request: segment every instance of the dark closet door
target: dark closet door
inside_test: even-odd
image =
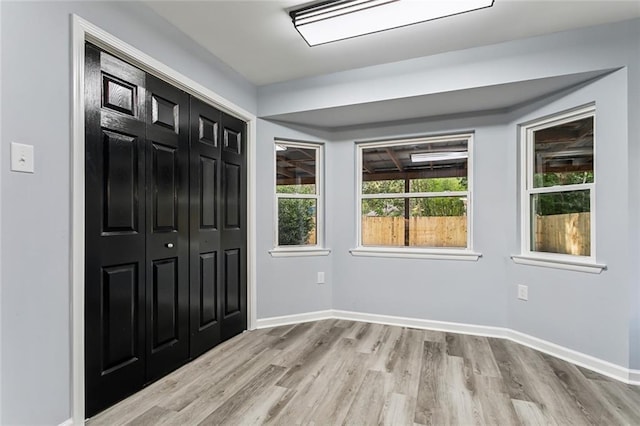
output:
[[[221,226],[220,261],[222,293],[221,308],[221,319],[222,341],[234,336],[245,330],[247,325],[246,262],[247,253],[246,234],[246,193],[247,189],[246,178],[246,123],[236,118],[223,113],[221,125],[221,182],[222,188],[221,211]]]
[[[85,207],[85,347],[86,414],[90,416],[141,388],[145,381],[145,187],[145,73],[87,44],[85,70],[85,136],[86,142]]]
[[[191,357],[196,357],[221,342],[221,312],[222,288],[220,284],[220,221],[221,186],[220,171],[220,146],[221,112],[199,100],[191,97],[190,162],[190,207],[190,244],[191,344]]]
[[[191,265],[191,356],[195,357],[221,342],[246,330],[247,303],[246,283],[246,123],[221,112],[197,99],[191,98]]]
[[[85,279],[85,345],[86,415],[91,416],[129,395],[228,338],[246,330],[246,208],[245,123],[222,113],[163,81],[87,44],[85,71],[86,234]]]
[[[189,356],[189,274],[188,268],[189,238],[189,176],[188,172],[189,164],[189,95],[153,76],[147,75],[146,85],[147,93],[146,132],[147,139],[146,160],[146,217],[147,221],[146,244],[147,368],[147,380],[152,381],[171,371],[186,361]]]

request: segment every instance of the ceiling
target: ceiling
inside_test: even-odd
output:
[[[350,127],[376,123],[382,124],[427,117],[441,117],[483,112],[504,112],[534,100],[548,96],[563,90],[570,89],[608,74],[611,70],[599,70],[489,86],[381,101],[274,115],[261,117],[281,122],[328,130],[344,130]]]
[[[148,6],[256,85],[261,85],[435,54],[583,27],[620,21],[640,17],[640,0],[617,1],[577,0],[496,0],[493,7],[473,12],[310,48],[295,30],[286,11],[309,1],[303,0],[222,0],[192,1],[174,0],[170,1],[145,1]]]

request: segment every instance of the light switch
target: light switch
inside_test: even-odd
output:
[[[34,173],[34,147],[31,145],[22,144],[13,142],[11,144],[11,169],[12,171],[28,173]]]

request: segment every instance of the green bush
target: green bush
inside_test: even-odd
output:
[[[278,215],[279,213],[278,224],[278,235],[279,239],[278,243],[280,246],[289,245],[306,245],[309,241],[309,236],[315,225],[314,220],[315,213],[314,210],[314,201],[307,199],[296,199],[282,198],[279,201]]]

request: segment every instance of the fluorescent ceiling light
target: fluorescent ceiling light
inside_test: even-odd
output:
[[[310,46],[322,44],[409,25],[492,6],[494,0],[331,0],[290,12],[294,26]]]
[[[468,157],[468,151],[459,151],[457,152],[433,152],[419,153],[411,154],[411,161],[415,163],[418,162],[423,162],[442,161],[460,159],[464,159]]]

